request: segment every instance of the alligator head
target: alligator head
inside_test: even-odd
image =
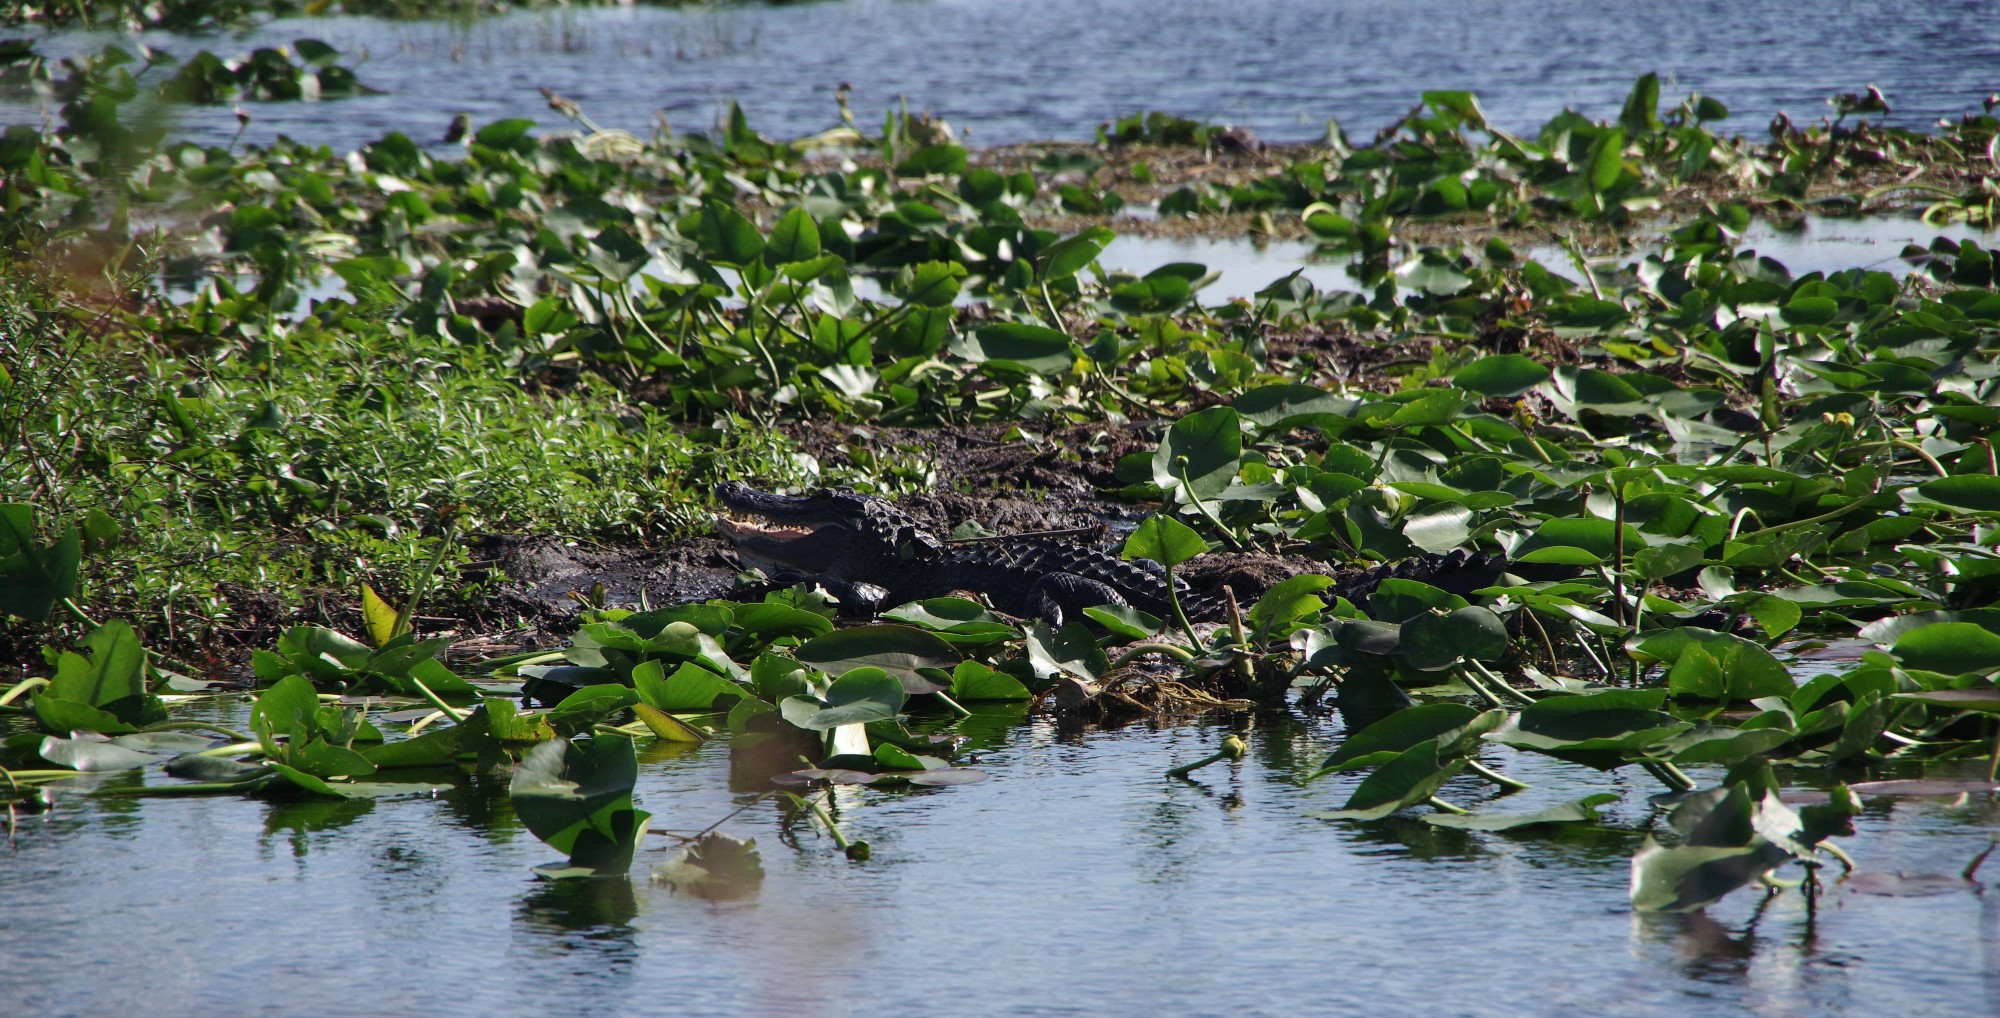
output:
[[[791,496],[767,493],[730,481],[716,486],[714,494],[730,515],[716,517],[717,531],[734,544],[742,562],[777,578],[829,576],[855,582],[884,584],[912,562],[934,558],[943,552],[945,546],[912,516],[883,500],[844,490],[822,490],[809,495]]]

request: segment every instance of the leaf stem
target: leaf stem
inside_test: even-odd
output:
[[[1476,671],[1486,680],[1492,683],[1509,697],[1525,705],[1531,705],[1535,703],[1535,699],[1516,689],[1503,678],[1496,675],[1479,662],[1470,658],[1466,658],[1463,663]]]
[[[1640,765],[1656,778],[1668,786],[1672,791],[1679,792],[1691,791],[1697,786],[1693,779],[1668,762],[1660,760],[1639,760]]]
[[[1191,503],[1202,517],[1216,530],[1233,551],[1243,551],[1243,546],[1213,513],[1199,493],[1195,491],[1187,473],[1187,467],[1185,461],[1176,461],[1175,466],[1175,473],[1181,482],[1181,491],[1185,492]]]
[[[1138,658],[1155,653],[1167,655],[1183,663],[1195,661],[1195,653],[1184,646],[1157,642],[1147,642],[1130,646],[1117,658],[1113,661],[1111,667],[1115,669],[1124,667]]]
[[[0,695],[0,706],[7,705],[27,692],[32,690],[50,685],[50,680],[42,677],[33,677],[20,681],[5,693]]]
[[[1223,739],[1221,749],[1217,752],[1194,762],[1170,769],[1165,773],[1167,777],[1184,778],[1194,771],[1223,760],[1240,760],[1246,752],[1246,744],[1240,735],[1232,733]]]
[[[858,861],[865,861],[869,858],[870,850],[866,842],[850,841],[843,833],[838,825],[817,801],[809,800],[795,794],[786,793],[796,804],[805,808],[826,828],[838,847],[851,859]]]
[[[1475,759],[1468,759],[1466,763],[1469,770],[1510,791],[1520,791],[1533,787],[1527,783],[1511,777],[1501,772],[1489,768]]]
[[[142,728],[141,732],[184,731],[205,731],[224,735],[239,742],[253,740],[251,735],[216,724],[197,721],[172,721],[159,723]]]
[[[426,700],[456,723],[462,722],[467,715],[457,710],[443,700],[420,680],[410,675],[409,680]]]

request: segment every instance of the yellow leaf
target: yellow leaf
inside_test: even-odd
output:
[[[384,601],[368,584],[362,586],[362,609],[366,630],[373,644],[380,648],[398,635],[398,612]]]
[[[657,737],[674,742],[699,743],[707,741],[708,737],[699,730],[658,709],[645,704],[635,704],[632,708],[634,712]]]

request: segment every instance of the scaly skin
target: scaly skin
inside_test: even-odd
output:
[[[846,610],[865,615],[906,602],[967,592],[985,596],[997,610],[1020,617],[1038,617],[1058,625],[1081,618],[1081,608],[1107,604],[1129,605],[1162,618],[1170,616],[1167,570],[1151,560],[1127,560],[1084,543],[1029,536],[950,544],[934,535],[919,520],[885,500],[830,489],[803,496],[773,495],[733,482],[718,485],[714,495],[732,513],[750,520],[717,517],[717,530],[734,544],[742,561],[779,580],[817,582],[838,598]],[[1407,578],[1440,585],[1461,593],[1496,582],[1506,563],[1497,555],[1452,552],[1376,567],[1346,578],[1324,594],[1361,602],[1386,578]],[[1213,620],[1222,617],[1222,600],[1192,592],[1176,577],[1181,604],[1192,619]]]
[[[822,491],[808,496],[783,496],[729,483],[717,486],[716,497],[732,513],[769,521],[766,525],[718,517],[718,530],[735,544],[742,560],[779,579],[820,582],[850,607],[870,613],[900,603],[968,591],[985,595],[997,610],[1021,617],[1040,617],[1056,624],[1079,619],[1081,607],[1123,603],[1162,617],[1170,613],[1166,570],[1150,560],[1129,561],[1085,544],[1042,538],[1002,539],[947,545],[910,515],[882,500],[842,491]],[[1219,601],[1190,593],[1177,581],[1183,606],[1193,618],[1219,615]]]

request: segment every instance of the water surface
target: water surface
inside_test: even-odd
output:
[[[1044,721],[1013,728],[1004,716],[973,724],[990,782],[914,793],[843,789],[837,803],[844,828],[875,846],[872,862],[851,864],[821,835],[783,825],[774,805],[757,804],[722,829],[758,839],[768,876],[755,899],[720,904],[691,899],[642,881],[543,883],[529,869],[560,858],[516,824],[502,783],[465,781],[445,794],[348,803],[66,797],[51,815],[25,818],[0,870],[0,936],[11,948],[2,984],[14,1014],[235,1014],[250,1005],[329,1015],[491,1013],[848,1016],[947,1011],[1012,1015],[1143,1013],[1189,1015],[1617,1013],[1904,1014],[1913,999],[1965,1015],[2000,1012],[2000,894],[1891,898],[1831,890],[1811,913],[1800,895],[1738,892],[1701,918],[1637,917],[1626,907],[1627,864],[1657,786],[1636,772],[1602,775],[1537,757],[1490,750],[1487,759],[1537,787],[1490,808],[1525,813],[1597,790],[1623,792],[1607,830],[1525,836],[1461,835],[1405,818],[1365,825],[1305,818],[1302,810],[1339,808],[1358,778],[1296,784],[1338,737],[1337,720],[1282,714],[1263,717],[1246,760],[1173,782],[1160,772],[1210,751],[1224,731],[1210,724],[1067,735]],[[1848,848],[1869,870],[1956,873],[2000,826],[2000,805],[1978,799],[1871,801]],[[644,744],[638,798],[658,829],[697,831],[736,809],[726,745],[686,752]],[[1440,793],[1467,806],[1490,802],[1492,786],[1460,778]]]
[[[1668,105],[1694,90],[1720,98],[1736,112],[1724,127],[1755,136],[1779,110],[1806,122],[1830,113],[1827,96],[1876,84],[1890,96],[1894,122],[1916,127],[1970,111],[2000,85],[2000,19],[1986,0],[1885,5],[1867,0],[1642,0],[1612,5],[1586,0],[847,0],[825,3],[680,9],[640,7],[527,12],[457,24],[345,18],[282,20],[242,36],[183,38],[151,33],[143,41],[183,57],[204,46],[226,56],[310,35],[340,48],[367,83],[390,94],[323,104],[252,103],[251,141],[280,133],[350,149],[395,128],[425,141],[439,136],[454,113],[468,110],[479,123],[517,115],[560,126],[537,90],[544,85],[578,101],[598,123],[647,135],[660,116],[680,130],[709,128],[729,101],[742,103],[755,127],[776,137],[800,137],[836,125],[835,89],[850,83],[857,113],[873,122],[900,97],[950,120],[973,145],[1088,138],[1100,123],[1145,109],[1244,125],[1271,140],[1316,140],[1334,118],[1362,141],[1406,111],[1425,89],[1474,89],[1497,124],[1528,131],[1567,106],[1597,117],[1613,117],[1636,76],[1656,70]],[[186,111],[185,130],[221,142],[238,129],[228,108]],[[63,33],[43,45],[46,53],[72,53],[117,39],[103,33]],[[0,122],[29,122],[40,115],[19,103],[0,107]]]

